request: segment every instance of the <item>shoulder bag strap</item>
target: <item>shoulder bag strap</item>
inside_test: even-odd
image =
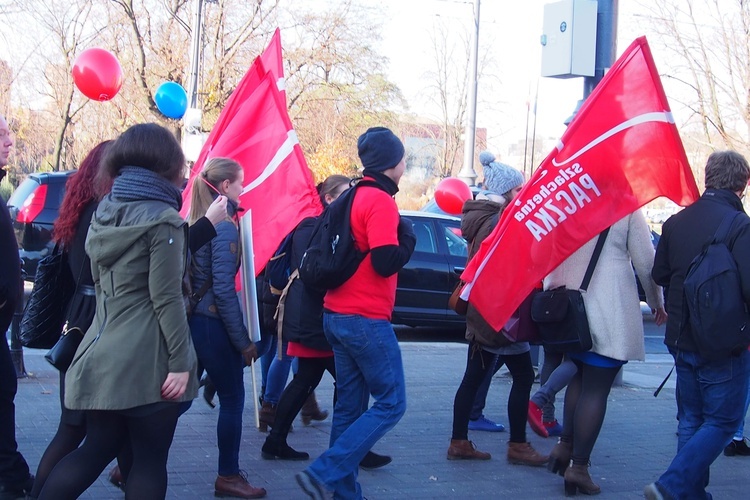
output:
[[[594,271],[596,265],[602,250],[610,228],[606,228],[599,236],[593,253],[582,282],[580,288],[581,291],[586,291]]]

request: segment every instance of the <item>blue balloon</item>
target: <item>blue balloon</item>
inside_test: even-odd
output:
[[[187,109],[187,95],[185,89],[177,83],[168,81],[161,84],[154,95],[154,99],[158,108],[166,117],[174,119],[180,119],[185,113]]]

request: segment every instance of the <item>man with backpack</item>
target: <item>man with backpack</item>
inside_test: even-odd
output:
[[[324,327],[326,338],[333,347],[337,382],[337,402],[334,410],[329,449],[307,468],[296,476],[299,486],[312,498],[362,498],[361,488],[357,481],[358,464],[376,442],[398,423],[407,408],[404,373],[399,345],[390,321],[395,301],[397,273],[411,257],[416,241],[410,222],[400,217],[393,197],[398,190],[398,183],[405,170],[405,149],[398,137],[385,127],[375,127],[367,130],[358,140],[358,153],[364,168],[364,180],[368,183],[357,187],[351,206],[349,223],[356,250],[365,255],[350,278],[339,286],[327,290],[324,301]],[[375,403],[368,409],[370,395]],[[339,241],[338,236],[333,242],[335,247]]]
[[[705,489],[708,483],[710,466],[730,441],[743,418],[750,374],[750,353],[747,348],[750,331],[750,219],[744,212],[741,197],[750,178],[750,167],[744,157],[733,151],[716,151],[709,156],[705,169],[705,191],[700,199],[665,222],[657,249],[652,274],[656,283],[668,288],[667,309],[668,315],[665,342],[675,359],[677,378],[679,433],[677,454],[668,468],[657,481],[645,487],[644,494],[647,499],[711,498]]]

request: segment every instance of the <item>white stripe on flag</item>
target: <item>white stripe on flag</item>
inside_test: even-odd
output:
[[[277,88],[280,92],[284,92],[286,87],[285,82],[285,78],[281,77],[277,79],[276,84]]]
[[[277,170],[283,160],[289,156],[293,151],[294,146],[299,142],[295,131],[292,130],[287,132],[287,138],[278,150],[272,159],[260,175],[243,189],[242,194],[245,194],[249,192],[260,185]]]
[[[654,122],[675,123],[671,112],[666,111],[662,112],[653,112],[640,115],[630,119],[602,134],[581,149],[565,161],[558,163],[554,157],[552,160],[552,164],[557,167],[564,165],[573,161],[580,156],[600,143],[612,136],[626,129],[643,123]],[[558,151],[560,151],[563,145],[561,141],[558,145]]]

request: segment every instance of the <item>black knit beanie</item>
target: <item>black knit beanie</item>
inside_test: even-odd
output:
[[[371,172],[382,172],[392,168],[399,164],[404,157],[405,151],[404,145],[401,141],[390,129],[383,127],[374,127],[368,129],[365,133],[360,136],[357,143],[359,156],[366,174],[368,170]]]

